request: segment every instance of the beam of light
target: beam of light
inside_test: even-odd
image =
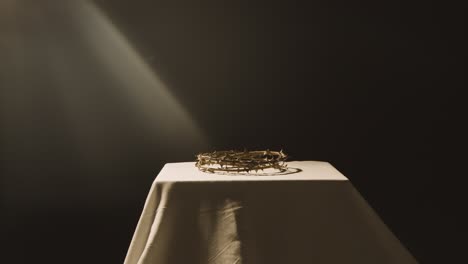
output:
[[[135,105],[140,107],[140,112],[146,116],[149,125],[156,126],[152,128],[157,130],[164,129],[169,129],[170,134],[175,133],[181,130],[186,130],[187,134],[195,136],[199,140],[203,138],[202,133],[193,120],[184,108],[171,94],[166,86],[138,54],[127,40],[105,16],[92,3],[81,1],[75,1],[76,5],[76,13],[78,17],[82,16],[80,27],[95,54],[101,61],[103,65],[117,81],[121,82],[123,91],[133,101]]]
[[[140,158],[142,166],[151,167],[156,175],[158,167],[150,165],[153,157],[157,161],[171,161],[178,152],[194,154],[208,145],[204,134],[190,115],[169,91],[169,87],[162,81],[106,16],[91,2],[70,0],[48,1],[6,0],[0,7],[0,54],[2,58],[0,65],[0,96],[2,156],[9,159],[6,163],[9,176],[2,180],[2,199],[17,200],[42,200],[61,202],[56,197],[75,197],[83,194],[83,199],[98,200],[104,195],[108,199],[125,199],[123,192],[129,192],[135,177],[140,175],[113,174],[118,168],[131,169],[137,167]],[[119,168],[119,162],[128,162]],[[130,155],[142,155],[137,158]]]
[[[90,157],[97,156],[97,158],[89,158],[88,164],[105,155],[109,155],[109,149],[116,148],[114,154],[123,151],[114,144],[109,143],[107,149],[101,147],[104,136],[96,137],[94,128],[88,124],[94,114],[84,102],[95,92],[87,87],[90,82],[94,87],[102,82],[104,87],[112,87],[112,90],[101,89],[110,96],[124,98],[121,107],[129,112],[120,115],[134,116],[133,120],[127,117],[128,121],[140,120],[135,126],[135,133],[140,135],[159,152],[158,156],[168,155],[167,160],[174,156],[173,152],[182,151],[195,153],[201,149],[206,148],[207,141],[204,135],[193,119],[180,103],[176,100],[167,87],[108,18],[93,3],[85,1],[69,1],[65,9],[69,15],[70,25],[67,27],[78,43],[77,52],[82,53],[81,57],[69,50],[63,50],[62,43],[57,43],[51,52],[56,59],[56,64],[52,68],[57,72],[56,77],[60,83],[59,87],[67,87],[58,92],[62,94],[64,104],[71,116],[73,129],[82,142],[80,142],[82,157]],[[91,105],[91,110],[99,107]],[[96,69],[90,72],[89,67]]]
[[[138,112],[144,116],[147,125],[154,133],[171,136],[183,133],[190,141],[206,143],[203,133],[190,115],[169,91],[168,87],[162,82],[140,55],[136,51],[129,42],[117,29],[107,17],[92,3],[85,1],[73,1],[73,15],[75,16],[79,31],[87,42],[88,47],[102,68],[106,70],[116,84],[116,88],[128,98]]]
[[[110,163],[119,161],[121,153],[132,147],[127,145],[136,143],[141,148],[149,151],[142,156],[150,154],[159,157],[153,157],[169,161],[175,156],[174,152],[180,151],[195,154],[198,150],[206,147],[207,141],[202,132],[193,119],[180,103],[176,100],[167,87],[112,23],[93,3],[85,1],[70,1],[66,10],[70,10],[71,20],[69,27],[79,42],[78,51],[82,53],[84,58],[78,58],[65,49],[53,69],[57,71],[57,78],[61,78],[57,87],[68,87],[61,91],[63,104],[70,114],[70,118],[79,145],[78,150],[81,154],[81,158],[94,170],[105,162]],[[129,126],[134,126],[134,134],[146,138],[140,141],[134,140],[124,143],[124,147],[119,146],[119,137],[111,135],[119,132],[110,130],[96,132],[96,125],[89,126],[89,122],[108,122],[104,120],[96,120],[92,118],[100,106],[98,101],[89,98],[97,92],[88,88],[88,84],[95,86],[101,83],[107,88],[101,88],[100,95],[114,96],[120,100],[124,110],[120,115],[127,116],[125,120],[130,122]],[[108,194],[101,191],[106,182],[113,181],[116,176],[105,171],[97,178],[92,176],[95,172],[89,174],[94,184],[86,187],[87,192]],[[116,120],[108,124],[106,128],[115,126],[117,130],[123,126]],[[130,178],[120,180],[128,183],[123,191],[128,191],[128,187],[134,181]],[[55,54],[60,48],[59,42],[51,53]],[[149,146],[142,146],[140,142],[148,143]],[[86,105],[85,101],[92,101],[91,105]],[[86,69],[87,65],[96,70]],[[70,56],[76,60],[71,62]],[[93,186],[97,189],[92,191]]]

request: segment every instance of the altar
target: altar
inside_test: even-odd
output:
[[[400,264],[417,262],[372,209],[347,178],[327,162],[311,161],[292,161],[287,163],[288,172],[255,175],[245,174],[234,175],[201,172],[195,166],[195,162],[167,163],[153,182],[125,259],[125,264],[246,264],[352,263],[361,264]]]

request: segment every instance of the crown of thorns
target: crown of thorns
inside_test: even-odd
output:
[[[282,151],[259,150],[255,151],[237,151],[231,150],[229,151],[217,151],[206,153],[201,153],[197,155],[196,168],[197,166],[200,171],[213,173],[218,172],[226,172],[231,173],[256,171],[267,169],[276,169],[282,172],[287,171],[287,166],[285,162],[288,156]]]

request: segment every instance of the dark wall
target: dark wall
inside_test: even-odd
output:
[[[399,238],[422,263],[448,263],[462,255],[461,244],[455,243],[461,235],[463,161],[456,151],[463,149],[464,140],[462,98],[459,93],[466,83],[462,67],[465,63],[462,10],[445,4],[386,1],[201,1],[21,1],[8,0],[0,2],[0,74],[1,240],[8,263],[122,263],[150,184],[164,163],[191,160],[198,151],[221,149],[283,149],[295,160],[324,160],[330,162],[348,177]]]

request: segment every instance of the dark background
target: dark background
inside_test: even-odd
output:
[[[459,94],[465,86],[464,10],[448,3],[396,1],[187,1],[52,1],[2,0],[0,4],[0,150],[1,259],[5,263],[122,263],[151,183],[165,162],[192,161],[195,153],[217,149],[283,149],[295,160],[327,160],[346,175],[402,242],[421,263],[457,263],[464,254],[460,240],[463,236],[461,215],[466,208],[463,201],[465,134],[464,98]]]

